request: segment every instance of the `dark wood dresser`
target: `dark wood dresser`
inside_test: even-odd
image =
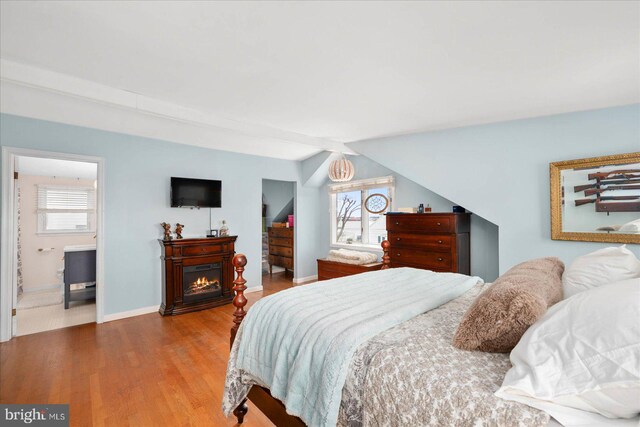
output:
[[[269,272],[272,273],[272,266],[279,266],[285,268],[285,273],[289,270],[293,270],[294,266],[294,228],[284,228],[268,227],[268,234],[269,261]]]
[[[356,265],[336,262],[324,259],[317,259],[318,275],[318,281],[326,280],[341,277],[362,273],[364,272],[380,270],[382,266],[381,262],[362,265]]]
[[[405,266],[432,270],[439,272],[455,272],[465,274],[470,274],[470,213],[425,213],[423,214],[387,214],[386,223],[388,234],[388,240],[391,244],[389,254],[391,261],[391,267],[400,267]]]

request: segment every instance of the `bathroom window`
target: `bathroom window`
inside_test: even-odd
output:
[[[91,188],[38,185],[37,198],[38,233],[45,234],[80,233],[95,233],[95,189]]]

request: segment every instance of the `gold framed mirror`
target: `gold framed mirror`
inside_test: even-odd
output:
[[[618,243],[640,243],[640,152],[550,163],[551,205],[551,238],[555,240],[563,240]]]

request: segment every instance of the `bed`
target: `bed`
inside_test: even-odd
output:
[[[325,364],[306,368],[301,370],[308,377],[302,389],[295,382],[295,371],[278,371],[274,367],[294,361],[288,356],[294,353],[296,365],[305,346],[293,346],[273,329],[283,329],[278,324],[279,311],[269,312],[266,304],[255,303],[251,312],[264,311],[261,323],[256,325],[258,315],[245,317],[245,281],[242,276],[247,259],[239,254],[233,261],[238,274],[233,286],[236,292],[234,322],[231,332],[231,350],[223,399],[223,411],[227,414],[233,413],[241,424],[247,412],[246,399],[251,400],[275,425],[348,426],[375,425],[395,426],[406,425],[476,425],[509,426],[513,425],[530,426],[558,425],[547,412],[516,401],[500,399],[494,395],[511,366],[508,353],[469,352],[451,346],[453,336],[461,319],[476,297],[490,286],[479,280],[467,282],[454,273],[440,273],[432,288],[438,290],[443,276],[449,281],[445,287],[457,289],[430,308],[407,306],[407,311],[416,310],[391,325],[382,325],[380,331],[368,331],[360,342],[350,334],[347,339],[355,342],[349,347],[324,349],[313,341],[300,341],[310,345],[311,358],[326,359],[326,354],[348,353],[344,378],[340,384],[338,400],[314,395],[325,388],[324,379],[315,375],[319,372],[331,372],[330,376],[339,376],[340,368],[328,370]],[[380,271],[345,277],[289,290],[270,296],[272,306],[288,307],[284,312],[297,310],[306,313],[317,310],[299,305],[299,297],[312,294],[322,286],[352,288],[351,298],[340,296],[334,299],[346,308],[369,303],[357,287],[371,275],[392,282],[391,287],[407,287],[410,295],[419,292],[411,284],[411,274],[421,274],[420,280],[431,280],[427,273],[408,272],[401,269],[389,269],[388,242],[383,242],[383,266]],[[323,323],[324,316],[333,319],[339,311],[326,316],[322,314],[323,300],[316,294],[312,298],[320,313],[313,321]],[[258,356],[248,350],[254,343],[259,347],[266,346]],[[384,303],[393,312],[394,299],[390,296]],[[338,322],[325,329],[339,329]],[[350,322],[350,317],[345,315],[341,322]],[[361,323],[357,325],[346,330],[362,328]],[[288,377],[284,384],[277,378]]]

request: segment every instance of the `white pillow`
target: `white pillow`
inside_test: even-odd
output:
[[[640,277],[606,285],[578,294],[551,307],[543,317],[528,329],[510,355],[512,365],[496,395],[504,399],[516,401],[544,410],[565,426],[582,425],[605,425],[611,423],[610,418],[634,418],[632,423],[637,423],[640,410]]]
[[[618,247],[610,247],[599,250],[577,258],[573,262],[565,271],[562,278],[564,298],[567,298],[577,293],[609,283],[640,277],[640,262],[633,253],[625,245]]]
[[[622,232],[631,233],[640,233],[640,219],[639,219],[632,221],[625,224],[620,227],[618,231]]]

